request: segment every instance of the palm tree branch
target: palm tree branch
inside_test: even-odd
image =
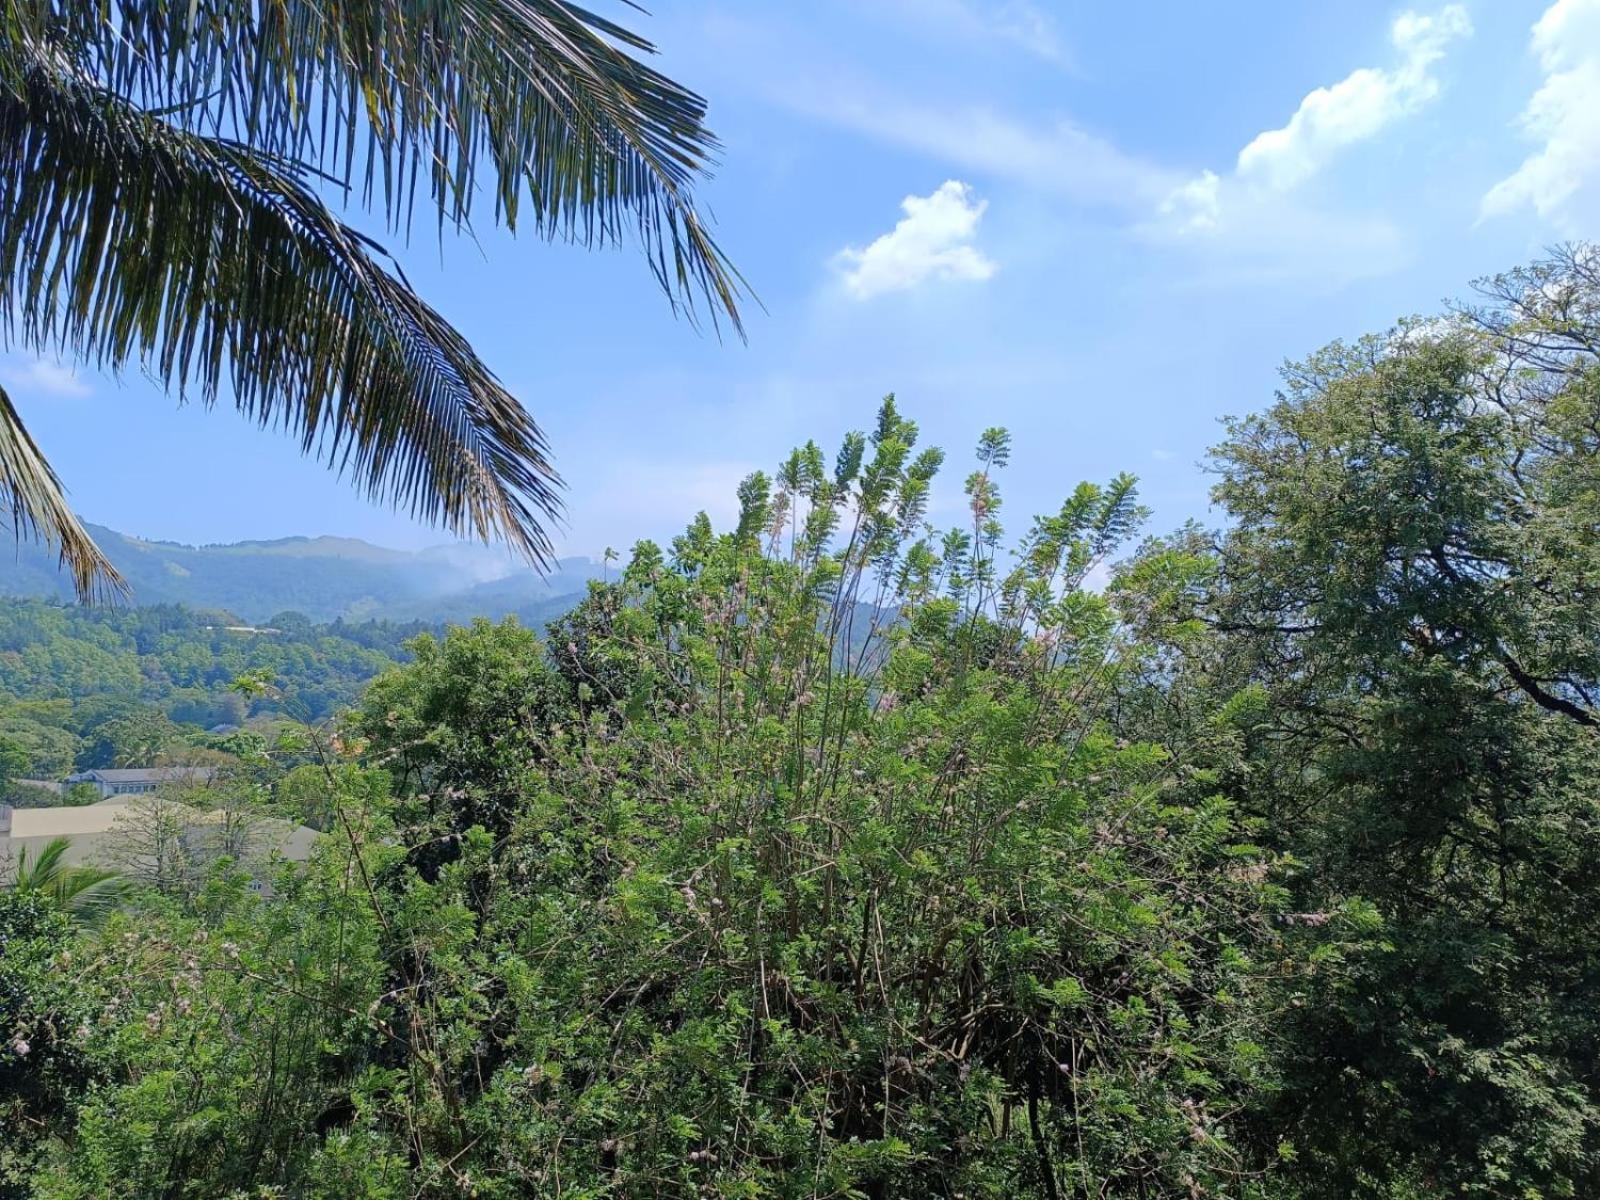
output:
[[[303,448],[348,473],[369,494],[458,533],[503,538],[535,562],[548,560],[551,545],[540,521],[558,514],[558,481],[537,426],[452,327],[377,261],[374,244],[342,224],[282,161],[226,139],[203,136],[150,116],[49,58],[41,57],[23,78],[0,78],[0,312],[18,340],[35,349],[61,348],[116,372],[137,360],[175,391],[212,406],[225,391],[245,415],[295,435]]]
[[[9,508],[12,528],[17,535],[39,537],[58,551],[61,565],[70,572],[78,595],[88,598],[105,598],[127,592],[126,582],[89,536],[67,503],[59,479],[30,436],[4,387],[0,387],[0,508]]]
[[[52,892],[57,904],[86,924],[94,925],[115,909],[123,904],[130,892],[129,880],[116,870],[86,866],[72,866],[63,871]]]
[[[162,110],[187,129],[237,139],[328,173],[381,207],[392,223],[409,223],[416,191],[425,181],[440,223],[469,221],[481,168],[491,168],[496,216],[515,229],[525,205],[542,234],[599,245],[637,236],[660,284],[693,315],[696,295],[742,330],[737,306],[747,287],[710,236],[689,195],[691,186],[714,162],[718,142],[705,126],[705,100],[639,61],[655,48],[624,28],[566,0],[282,0],[269,4],[253,0],[113,0],[87,5],[68,0],[20,0],[9,19],[11,36],[67,49],[84,70],[136,106]]]
[[[23,848],[18,858],[12,886],[17,890],[47,896],[60,908],[88,924],[94,924],[123,902],[128,893],[127,879],[116,870],[85,865],[68,865],[64,858],[70,846],[70,838],[55,837],[31,856],[28,846]]]
[[[71,842],[67,837],[57,837],[50,840],[34,854],[30,854],[30,848],[26,846],[22,848],[17,861],[14,886],[19,890],[45,890],[53,888],[57,880],[65,869],[64,856]]]

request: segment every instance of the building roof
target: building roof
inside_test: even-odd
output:
[[[105,834],[114,839],[128,828],[117,825],[134,806],[119,796],[118,801],[84,806],[10,809],[10,830],[0,835],[0,852],[24,844],[64,837],[73,840],[68,861],[92,861],[99,857]],[[251,821],[257,848],[272,848],[289,858],[300,861],[308,857],[318,835],[314,829],[280,818],[260,815]],[[206,811],[180,806],[183,810],[183,823],[191,830],[223,824],[229,815],[222,809]]]
[[[12,810],[10,835],[13,839],[67,837],[108,832],[128,806],[124,804],[37,808],[16,808]]]
[[[37,808],[13,808],[11,812],[12,824],[10,835],[14,839],[65,836],[108,832],[133,807],[125,797],[112,797],[92,805]],[[224,823],[229,815],[224,809],[203,810],[193,809],[186,805],[175,805],[172,811],[181,813],[185,822],[193,827]],[[274,817],[264,815],[253,818],[254,823],[266,827],[291,826],[290,822]]]
[[[69,778],[76,780],[97,779],[107,784],[128,783],[154,783],[196,779],[208,779],[215,773],[214,768],[202,766],[165,766],[161,767],[114,769],[91,769]]]

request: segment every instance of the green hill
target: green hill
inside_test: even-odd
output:
[[[135,605],[180,604],[194,608],[226,610],[247,621],[262,622],[283,611],[299,612],[315,621],[350,620],[437,621],[515,615],[535,627],[575,604],[590,579],[600,576],[600,565],[584,557],[565,559],[544,576],[492,549],[463,543],[414,552],[389,549],[351,538],[300,537],[199,546],[137,538],[103,527],[90,525],[89,530],[129,582]],[[0,564],[0,596],[69,599],[72,586],[47,547],[23,541]]]

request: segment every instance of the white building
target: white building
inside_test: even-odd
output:
[[[152,794],[159,786],[171,784],[204,784],[210,782],[215,773],[211,767],[166,767],[117,769],[94,769],[69,775],[64,782],[66,786],[82,783],[91,784],[98,789],[102,798],[125,795]]]

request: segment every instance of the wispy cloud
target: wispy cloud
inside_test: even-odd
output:
[[[1393,122],[1420,109],[1438,95],[1440,86],[1433,69],[1451,43],[1472,33],[1472,26],[1464,8],[1452,3],[1432,15],[1404,12],[1391,25],[1390,41],[1401,57],[1398,64],[1388,69],[1365,67],[1353,71],[1339,82],[1308,92],[1285,126],[1260,133],[1239,152],[1237,174],[1280,190],[1292,187],[1317,174],[1342,148],[1371,138]]]
[[[63,398],[88,396],[92,390],[77,375],[73,369],[55,361],[36,358],[30,360],[9,362],[0,368],[0,380],[20,392],[39,394]]]
[[[1070,57],[1065,40],[1052,16],[1029,0],[889,0],[884,6],[905,21],[912,21],[921,27],[935,29],[947,37],[969,42],[975,39],[992,41],[1011,46],[1043,61],[1060,66],[1070,65]]]
[[[1261,207],[1262,197],[1240,197],[1243,192],[1284,194],[1321,172],[1342,149],[1371,138],[1402,117],[1417,111],[1435,98],[1441,88],[1434,70],[1450,43],[1471,34],[1471,24],[1463,7],[1452,4],[1429,16],[1405,11],[1392,22],[1389,38],[1401,59],[1391,68],[1362,67],[1334,84],[1317,88],[1307,94],[1285,125],[1259,133],[1239,151],[1233,173],[1224,178],[1210,169],[1172,189],[1158,207],[1171,231],[1204,236],[1224,226],[1224,206]]]
[[[1556,0],[1532,27],[1532,47],[1545,78],[1518,119],[1528,137],[1541,145],[1511,175],[1497,183],[1482,199],[1483,216],[1497,216],[1528,206],[1570,233],[1593,232],[1593,215],[1600,197],[1600,0]]]
[[[862,249],[847,246],[835,259],[848,292],[857,299],[867,299],[887,292],[911,289],[930,280],[984,281],[993,275],[997,266],[973,244],[987,204],[975,198],[969,185],[950,179],[926,197],[908,195],[901,204],[904,215],[891,230]]]
[[[1122,207],[1153,201],[1178,182],[1177,175],[1126,153],[1109,141],[1064,118],[1029,123],[987,108],[909,105],[866,93],[845,93],[812,102],[812,115],[935,157],[947,164],[1041,189],[1084,204]]]
[[[1207,169],[1190,181],[1174,189],[1162,202],[1159,209],[1162,216],[1169,219],[1180,233],[1206,233],[1217,229],[1221,218],[1221,178],[1215,173]]]
[[[1197,272],[1188,282],[1230,285],[1309,277],[1331,286],[1395,269],[1410,256],[1391,217],[1323,208],[1288,183],[1328,164],[1338,151],[1426,104],[1439,91],[1438,64],[1446,47],[1471,29],[1461,7],[1453,4],[1429,15],[1405,12],[1388,29],[1397,60],[1387,67],[1367,67],[1306,97],[1283,127],[1252,138],[1229,169],[1192,173],[1133,150],[1062,112],[1020,112],[964,95],[953,80],[932,91],[889,87],[862,64],[852,64],[801,27],[742,16],[722,18],[711,30],[727,61],[761,64],[741,76],[743,84],[772,105],[924,157],[957,177],[989,190],[1002,184],[1019,195],[1073,206],[1091,218],[1103,214],[1122,232],[1185,255],[1167,266]]]
[[[1387,215],[1332,210],[1307,203],[1297,197],[1243,185],[1232,178],[1211,177],[1214,182],[1195,189],[1194,202],[1179,210],[1171,204],[1137,227],[1141,238],[1154,245],[1183,252],[1197,277],[1179,282],[1221,286],[1253,286],[1295,280],[1305,285],[1329,288],[1391,272],[1409,262],[1412,252],[1400,227]]]
[[[832,44],[816,39],[805,27],[746,15],[722,14],[706,23],[701,33],[738,86],[787,112],[926,156],[950,170],[1012,182],[1085,204],[1123,209],[1156,203],[1184,177],[1121,150],[1111,141],[1065,116],[1045,112],[1025,120],[987,101],[961,98],[948,83],[921,95],[915,87],[891,86],[864,65],[852,63]]]

